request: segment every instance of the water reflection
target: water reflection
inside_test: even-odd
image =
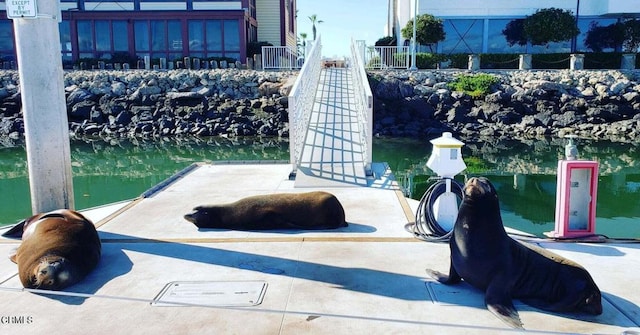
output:
[[[71,154],[73,181],[76,208],[87,208],[137,197],[146,190],[193,163],[198,162],[216,162],[234,160],[264,160],[271,161],[288,160],[288,142],[275,139],[246,139],[242,140],[218,138],[204,139],[191,139],[115,141],[107,142],[100,140],[73,141],[71,145]],[[23,143],[14,143],[13,147],[0,147],[0,193],[4,197],[0,204],[0,224],[10,224],[30,215],[31,211],[25,148]]]
[[[73,177],[76,208],[83,208],[133,198],[192,163],[247,160],[289,161],[288,142],[276,139],[236,139],[211,138],[207,139],[168,139],[109,142],[98,140],[73,141],[71,147]],[[461,150],[468,168],[458,179],[462,182],[466,176],[487,175],[498,188],[505,224],[538,235],[553,230],[557,160],[563,157],[565,141],[561,139],[518,141],[502,141],[461,139],[467,143]],[[597,201],[597,232],[614,237],[640,237],[640,151],[639,144],[581,140],[578,144],[581,158],[600,162],[600,170]],[[387,162],[407,194],[418,200],[428,187],[428,178],[434,175],[425,165],[431,152],[430,142],[423,140],[377,138],[373,144],[373,160]],[[0,146],[0,194],[4,194],[0,206],[0,224],[9,224],[30,215],[28,179],[25,149],[23,143],[15,143],[10,146]]]

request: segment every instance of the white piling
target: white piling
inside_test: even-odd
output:
[[[37,18],[14,18],[13,22],[15,34],[25,132],[32,209],[33,213],[44,212],[60,208],[74,208],[74,202],[68,124],[66,111],[58,20],[60,14],[57,0],[30,0],[37,2]]]

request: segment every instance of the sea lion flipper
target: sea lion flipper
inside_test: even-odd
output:
[[[485,293],[485,302],[488,309],[501,320],[513,328],[524,329],[523,324],[516,309],[515,308],[512,301],[512,297],[505,290],[505,286],[499,281],[494,280],[487,289]]]
[[[19,248],[13,248],[10,252],[8,257],[12,262],[17,264],[17,249]]]
[[[501,320],[510,326],[517,329],[524,329],[523,324],[521,320],[517,311],[511,303],[507,305],[496,303],[487,303],[487,307],[489,311],[490,311]]]
[[[453,266],[452,264],[450,267],[449,275],[446,275],[438,271],[427,269],[425,270],[429,276],[435,279],[439,282],[448,285],[456,284],[460,282],[461,281],[461,277],[457,272]]]
[[[26,220],[22,220],[6,231],[2,234],[3,237],[14,238],[21,238],[23,233]]]

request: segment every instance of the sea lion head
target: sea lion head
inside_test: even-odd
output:
[[[33,272],[28,287],[32,288],[52,290],[60,290],[74,283],[75,272],[69,261],[64,257],[49,255],[41,258],[39,263],[33,268]]]
[[[491,197],[497,197],[497,193],[494,187],[488,179],[484,177],[471,177],[466,183],[464,187],[464,196],[476,199]]]
[[[603,309],[601,299],[601,293],[595,283],[591,279],[590,275],[587,273],[589,280],[584,280],[584,286],[581,290],[576,296],[576,298],[574,301],[573,306],[569,306],[571,311],[572,310],[585,313],[594,315],[598,315],[602,314]]]
[[[197,227],[202,228],[219,227],[222,223],[219,215],[214,206],[196,206],[191,212],[184,215],[184,219],[196,225]]]

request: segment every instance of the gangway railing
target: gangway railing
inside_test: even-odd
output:
[[[405,46],[368,46],[370,47],[361,46],[363,49],[361,53],[362,55],[364,67],[368,69],[408,69],[410,66],[410,54],[409,47]]]
[[[372,175],[371,165],[372,161],[372,145],[373,111],[373,96],[368,81],[361,53],[361,43],[352,39],[351,46],[352,61],[350,65],[350,69],[352,73],[359,127],[360,138],[363,149],[363,161],[365,168],[366,175]]]
[[[281,70],[284,69],[299,69],[303,66],[304,59],[298,55],[298,52],[293,48],[286,46],[262,46],[262,68],[266,70],[271,69]]]
[[[321,43],[321,38],[319,35],[307,55],[306,59],[288,96],[289,128],[290,162],[293,168],[292,173],[295,173],[301,161],[305,138],[316,93],[318,87],[321,69],[322,48]]]

